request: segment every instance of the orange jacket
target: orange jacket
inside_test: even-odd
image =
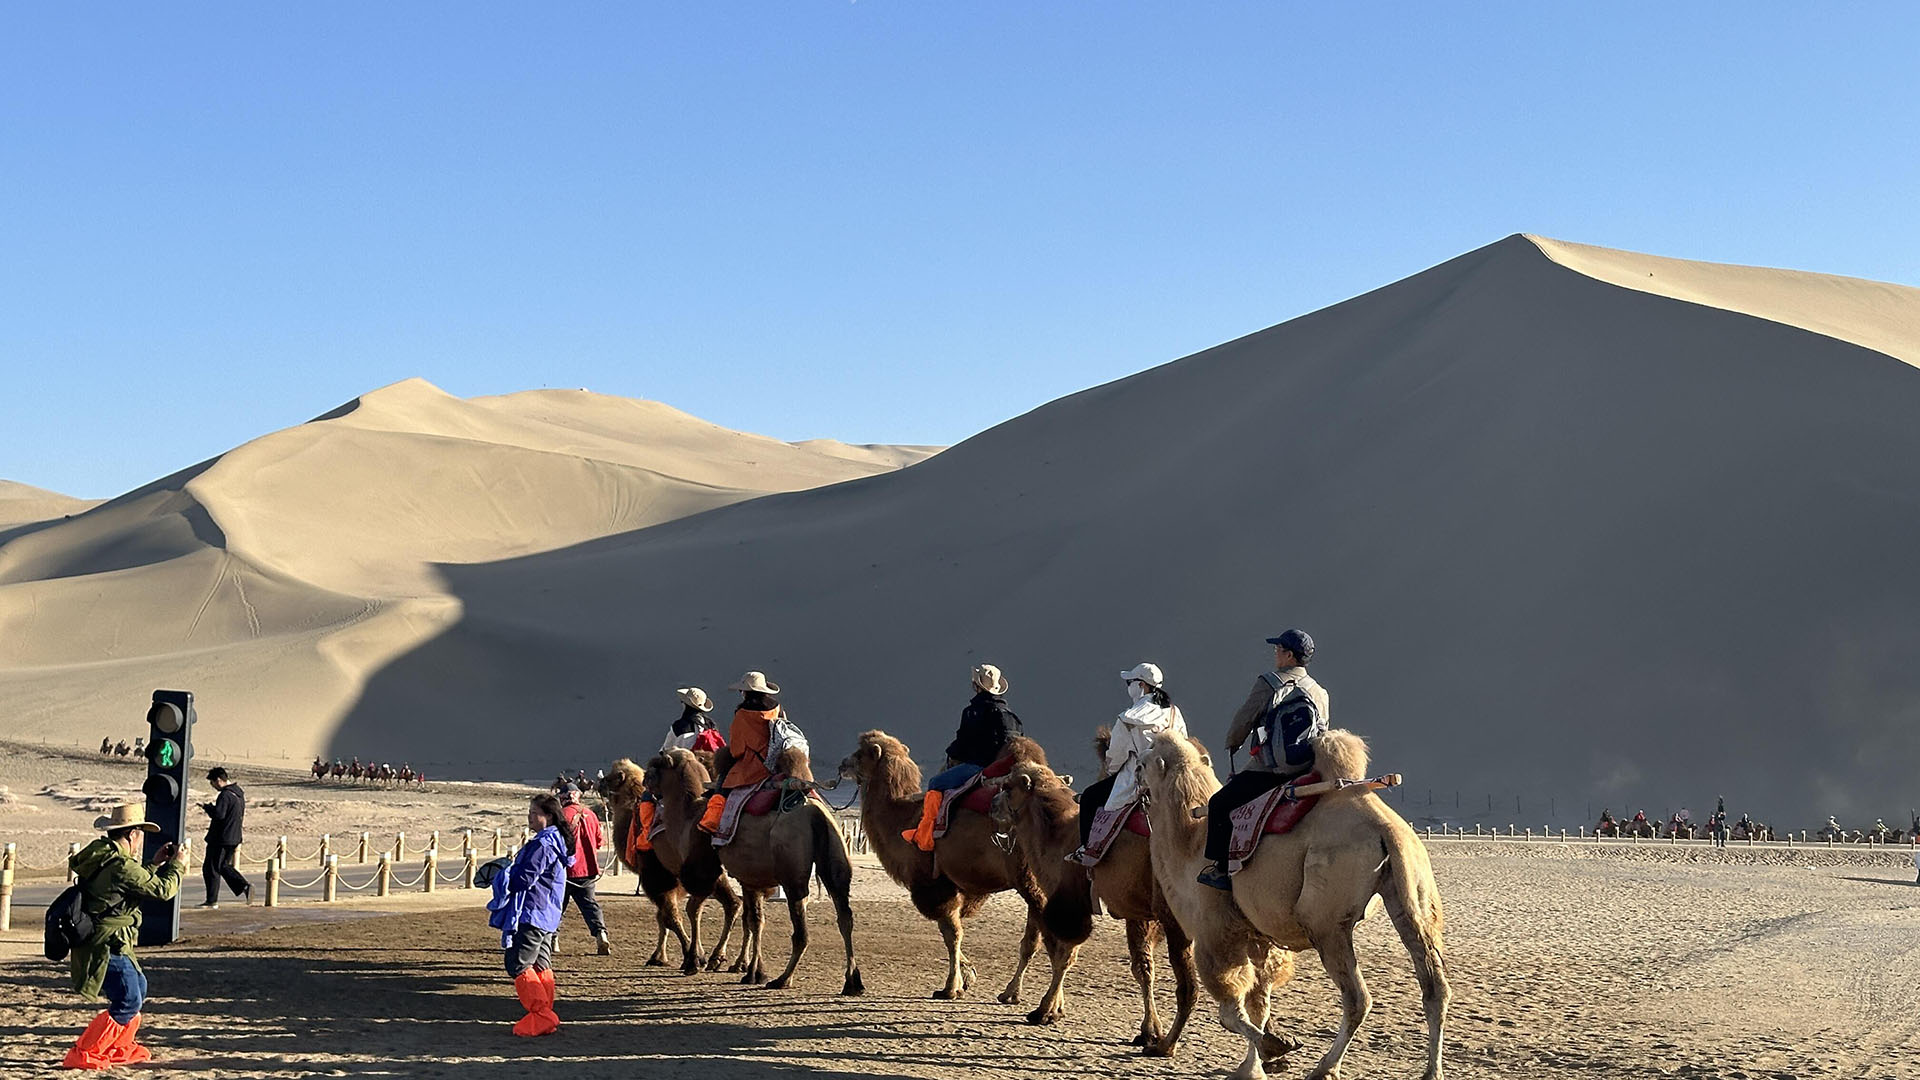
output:
[[[770,776],[764,760],[770,745],[770,724],[774,717],[780,714],[780,710],[756,711],[741,708],[736,710],[729,732],[728,749],[733,762],[721,785],[726,788],[734,789],[756,784]]]

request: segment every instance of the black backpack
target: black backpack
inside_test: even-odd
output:
[[[1270,767],[1299,769],[1312,764],[1311,739],[1326,732],[1328,727],[1315,702],[1296,685],[1283,680],[1275,673],[1267,673],[1261,677],[1272,691],[1272,699],[1254,724],[1252,756]]]
[[[71,951],[91,938],[96,928],[95,918],[84,910],[85,893],[77,883],[65,889],[48,907],[45,919],[44,951],[48,960],[57,962],[66,959]]]

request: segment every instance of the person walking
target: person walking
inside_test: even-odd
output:
[[[517,996],[526,1013],[512,1028],[514,1035],[531,1037],[551,1034],[560,1026],[554,1007],[557,991],[552,969],[554,945],[565,907],[567,876],[575,837],[558,801],[552,794],[540,794],[529,800],[528,827],[534,833],[503,872],[492,877],[489,925],[501,931],[505,969],[513,979]]]
[[[581,792],[577,786],[570,784],[563,789],[561,811],[573,834],[572,849],[565,887],[565,900],[577,907],[596,941],[599,955],[610,955],[612,950],[596,888],[600,873],[597,857],[597,847],[602,834],[602,824],[592,809],[581,801]]]
[[[208,772],[207,778],[217,792],[215,802],[201,804],[201,808],[209,817],[202,871],[207,899],[199,907],[212,909],[218,907],[219,885],[223,879],[234,895],[251,904],[251,884],[236,867],[236,854],[242,842],[245,799],[243,789],[231,780],[226,769],[217,766]]]
[[[138,854],[148,833],[158,833],[161,827],[145,819],[145,803],[119,805],[93,825],[106,834],[70,857],[69,866],[81,890],[83,911],[94,920],[92,933],[70,951],[69,966],[73,990],[90,999],[105,997],[108,1007],[92,1020],[63,1059],[62,1068],[95,1070],[150,1060],[151,1052],[137,1041],[148,984],[135,955],[144,901],[169,901],[177,896],[184,871],[184,857],[172,842],[160,847],[153,864],[143,865]]]
[[[1199,873],[1198,882],[1223,890],[1231,890],[1228,862],[1232,830],[1231,811],[1313,769],[1312,739],[1328,730],[1329,694],[1306,672],[1316,647],[1304,630],[1290,629],[1267,641],[1274,649],[1274,670],[1261,675],[1231,721],[1225,742],[1230,756],[1251,738],[1254,742],[1246,769],[1236,772],[1209,800],[1205,854],[1212,864]]]

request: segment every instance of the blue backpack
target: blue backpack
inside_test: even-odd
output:
[[[1312,739],[1327,732],[1329,725],[1313,699],[1292,682],[1286,680],[1273,671],[1261,676],[1272,691],[1272,699],[1254,725],[1252,756],[1267,767],[1292,771],[1305,769],[1313,760]]]

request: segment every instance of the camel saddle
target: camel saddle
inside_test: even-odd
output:
[[[1292,797],[1289,793],[1293,785],[1304,786],[1321,781],[1316,771],[1292,779],[1289,783],[1265,792],[1230,812],[1229,872],[1237,872],[1253,853],[1264,835],[1282,835],[1292,830],[1317,803],[1319,796]]]
[[[947,791],[936,813],[932,834],[936,840],[945,836],[950,824],[950,815],[956,807],[982,814],[989,813],[993,799],[997,794],[997,788],[986,786],[986,781],[1010,774],[1014,762],[1010,756],[1004,756],[955,788]]]
[[[751,787],[745,787],[728,792],[719,825],[714,835],[713,846],[723,846],[731,841],[741,818],[765,816],[781,808],[786,775],[774,775]],[[818,793],[809,789],[807,797],[820,800]]]
[[[1087,844],[1085,848],[1083,864],[1090,867],[1097,864],[1105,855],[1122,831],[1149,838],[1151,832],[1145,810],[1144,800],[1137,799],[1121,809],[1102,809],[1095,811]]]

